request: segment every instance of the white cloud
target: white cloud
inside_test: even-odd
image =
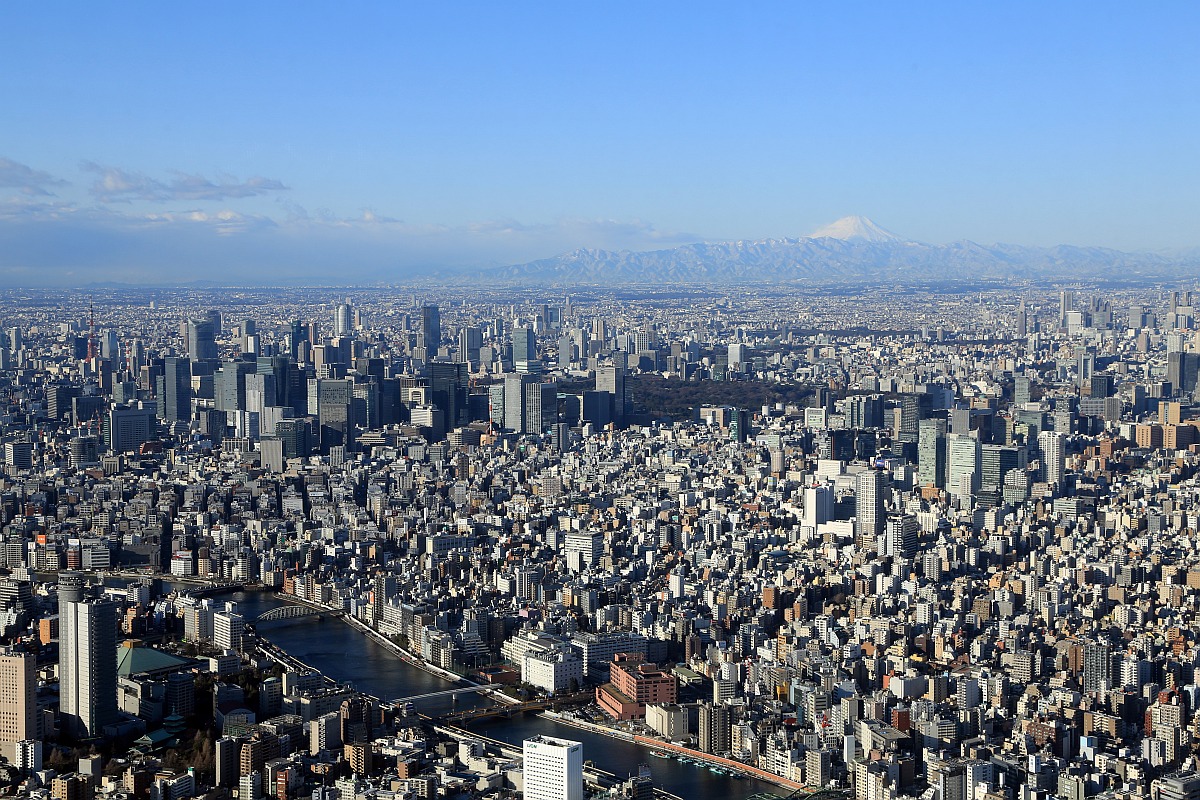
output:
[[[0,187],[17,188],[24,196],[51,196],[50,187],[65,185],[65,181],[57,178],[46,172],[34,169],[28,166],[4,157],[0,157]]]
[[[215,181],[200,175],[178,172],[168,181],[162,181],[139,172],[84,161],[81,168],[98,176],[89,189],[92,196],[103,203],[127,202],[138,200],[154,202],[187,201],[215,201],[253,197],[286,190],[289,188],[278,180],[255,176],[242,181],[230,176],[219,176]]]
[[[567,219],[545,223],[525,223],[509,219],[477,222],[462,225],[414,224],[365,211],[351,218],[312,212],[290,204],[283,220],[234,211],[197,208],[148,214],[126,213],[110,206],[78,207],[63,203],[0,204],[0,285],[66,285],[108,280],[149,283],[170,283],[203,278],[241,284],[302,283],[333,285],[350,283],[399,282],[425,276],[477,275],[486,269],[553,256],[580,247],[611,249],[654,249],[675,241],[696,241],[699,237],[661,232],[644,221]]]

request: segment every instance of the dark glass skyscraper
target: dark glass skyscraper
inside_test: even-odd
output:
[[[430,356],[435,355],[441,343],[442,337],[439,309],[437,305],[425,305],[422,309],[422,323],[421,332],[423,336],[425,348],[430,352]]]
[[[330,447],[343,446],[350,447],[353,442],[353,424],[352,420],[353,382],[348,380],[318,380],[316,384],[318,417],[320,429],[320,445],[322,454],[327,454]]]
[[[191,385],[192,376],[191,363],[187,358],[168,357],[164,361],[164,372],[161,379],[159,396],[162,418],[168,422],[190,421],[192,396]]]
[[[187,347],[189,355],[193,360],[203,360],[216,359],[218,355],[217,347],[215,342],[216,332],[216,325],[212,317],[187,320]]]
[[[290,323],[289,336],[290,355],[293,361],[299,361],[299,351],[301,342],[308,342],[308,328],[299,320],[295,320]]]
[[[512,332],[513,350],[513,362],[516,372],[535,374],[541,372],[541,364],[537,356],[534,330],[530,327],[520,326],[514,328]]]
[[[596,370],[596,391],[601,392],[607,392],[611,398],[611,405],[609,419],[619,427],[623,426],[625,422],[627,403],[625,381],[625,369],[619,365],[601,367]]]
[[[429,376],[430,398],[432,404],[444,412],[446,425],[449,430],[469,423],[467,399],[468,384],[466,363],[432,362],[428,366]]]
[[[230,361],[224,363],[214,376],[214,391],[215,407],[219,410],[227,412],[233,412],[246,409],[246,375],[255,370],[257,364],[241,361]]]

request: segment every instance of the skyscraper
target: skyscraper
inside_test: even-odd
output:
[[[624,426],[626,414],[626,401],[625,370],[622,365],[600,367],[596,371],[596,390],[600,392],[608,392],[611,398],[610,420],[620,427]]]
[[[539,735],[523,741],[524,797],[528,800],[583,800],[583,770],[582,746],[580,742]]]
[[[354,329],[354,313],[348,298],[347,301],[338,305],[335,310],[334,327],[335,337],[350,336]]]
[[[186,324],[188,353],[191,359],[198,360],[216,359],[218,355],[217,347],[215,343],[216,331],[216,324],[211,317],[203,318],[189,319]]]
[[[541,363],[537,357],[535,335],[532,327],[516,326],[512,332],[514,369],[520,373],[536,374],[541,372]]]
[[[902,394],[899,400],[900,416],[896,437],[900,442],[917,443],[919,439],[919,421],[928,417],[932,406],[932,396],[925,393],[916,394],[915,393]]]
[[[245,410],[254,413],[263,414],[266,407],[281,405],[277,402],[276,377],[273,371],[263,373],[250,373],[245,376]]]
[[[1084,647],[1083,689],[1086,693],[1107,691],[1113,687],[1113,653],[1109,645],[1096,642],[1087,642]]]
[[[227,412],[231,417],[234,412],[246,409],[246,375],[256,370],[256,363],[241,361],[225,361],[214,376],[214,396],[216,409]]]
[[[164,358],[164,372],[161,380],[159,396],[162,418],[168,422],[190,421],[192,396],[191,385],[192,374],[190,361],[185,358]]]
[[[432,362],[428,364],[430,398],[430,402],[445,413],[446,428],[460,427],[467,424],[469,420],[467,393],[468,388],[467,365],[461,362]],[[442,436],[447,432],[441,431]]]
[[[1200,372],[1200,354],[1181,352],[1168,352],[1167,357],[1167,379],[1171,384],[1174,395],[1189,395],[1196,389]]]
[[[289,334],[289,339],[290,355],[293,361],[302,361],[301,349],[307,350],[308,334],[308,328],[299,320],[295,320],[290,323]],[[305,348],[301,347],[301,343],[305,343]]]
[[[846,403],[848,422],[848,427],[856,429],[879,428],[883,427],[883,416],[884,406],[882,398],[878,395],[858,395],[847,398]]]
[[[97,601],[63,602],[60,588],[60,708],[65,730],[78,739],[102,735],[103,727],[117,720],[117,610],[114,604]]]
[[[979,500],[981,505],[988,507],[1000,505],[1005,475],[1012,469],[1024,470],[1026,463],[1026,451],[1023,446],[1013,447],[989,444],[981,446]]]
[[[325,380],[315,380],[316,403],[319,426],[320,449],[323,454],[328,454],[331,447],[342,446],[351,446],[353,442],[353,426],[351,412],[353,393],[353,382],[349,380]]]
[[[874,547],[879,536],[883,532],[885,520],[885,500],[888,487],[888,478],[881,470],[869,469],[858,474],[855,479],[856,541],[858,545],[869,549]]]
[[[37,723],[37,677],[36,658],[33,654],[6,649],[0,652],[0,752],[12,763],[16,762],[16,743],[22,741],[38,739]]]
[[[947,447],[947,420],[932,418],[919,421],[918,456],[918,481],[921,486],[933,485],[942,489],[946,483]]]
[[[480,350],[483,345],[483,338],[482,331],[475,327],[466,327],[461,330],[459,336],[459,347],[458,360],[462,362],[477,363],[480,358]]]
[[[1065,459],[1063,445],[1063,435],[1052,431],[1042,431],[1037,438],[1038,446],[1041,452],[1042,477],[1045,482],[1055,484],[1061,482],[1065,469]]]
[[[244,353],[256,353],[258,349],[257,324],[254,319],[245,319],[241,325],[241,351]]]
[[[1016,409],[1019,409],[1032,400],[1032,382],[1028,377],[1022,376],[1017,376],[1014,380],[1014,395],[1013,404]]]
[[[541,434],[557,421],[557,383],[540,383],[534,376],[522,374],[506,375],[503,398],[504,406],[503,424],[506,429],[519,433]]]
[[[1074,309],[1074,296],[1072,291],[1063,289],[1060,293],[1060,299],[1059,304],[1060,308],[1058,328],[1065,328],[1067,325],[1067,313]]]
[[[981,449],[979,440],[965,434],[951,434],[948,439],[948,464],[947,489],[956,497],[973,495],[978,491],[980,478]]]
[[[422,309],[422,325],[421,330],[424,346],[431,355],[435,355],[441,343],[442,337],[439,309],[437,305],[425,305]]]

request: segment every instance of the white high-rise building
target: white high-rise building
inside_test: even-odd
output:
[[[887,476],[877,469],[869,469],[858,474],[855,479],[856,542],[860,547],[875,548],[879,537],[883,532],[886,512],[885,500],[889,482]]]
[[[232,650],[240,652],[243,648],[245,643],[245,625],[244,618],[231,608],[227,607],[224,611],[217,612],[213,615],[214,645],[223,650]]]
[[[575,741],[565,740],[544,736],[537,736],[523,741],[524,797],[528,800],[584,800],[582,743]]]
[[[335,310],[334,330],[335,336],[348,336],[354,331],[354,313],[348,298],[346,302],[338,305]]]
[[[1048,483],[1057,483],[1061,482],[1065,468],[1065,460],[1062,434],[1051,431],[1044,431],[1038,434],[1038,445],[1041,452],[1041,461],[1044,481]]]
[[[15,746],[15,754],[12,763],[25,774],[43,770],[43,742],[39,739],[19,741]]]
[[[835,518],[835,500],[834,493],[828,485],[814,483],[814,485],[804,488],[803,526],[815,528]]]
[[[916,516],[911,514],[890,515],[886,523],[884,540],[885,544],[883,554],[893,557],[910,558],[915,554],[917,548],[919,527]]]
[[[117,721],[117,610],[114,604],[97,601],[60,603],[60,707],[65,729],[76,738],[88,738],[101,735],[104,727]]]
[[[595,531],[569,532],[565,538],[565,552],[568,568],[575,572],[581,572],[588,568],[596,565],[604,555],[604,538],[602,533]]]
[[[979,440],[964,434],[950,434],[948,440],[948,470],[947,487],[950,493],[957,497],[974,495],[979,490],[982,454],[982,450]]]

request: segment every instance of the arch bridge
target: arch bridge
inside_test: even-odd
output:
[[[288,605],[277,607],[264,612],[252,620],[253,624],[295,619],[313,616],[341,616],[344,612],[334,610],[317,608],[305,605]]]

